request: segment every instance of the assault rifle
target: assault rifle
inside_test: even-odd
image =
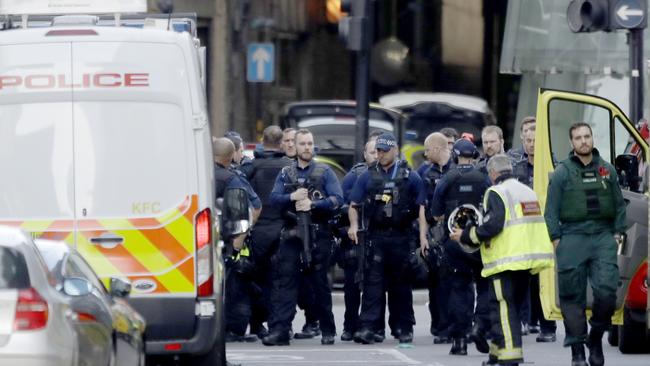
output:
[[[292,218],[295,219],[297,224],[296,228],[297,234],[296,236],[302,240],[303,248],[301,255],[301,259],[304,269],[310,269],[312,262],[312,228],[311,213],[306,211],[297,211],[295,214],[290,211],[286,213]],[[300,188],[304,188],[311,192],[309,196],[315,190],[308,184],[306,180],[297,182],[285,184],[285,191],[294,192]]]
[[[366,242],[366,236],[368,228],[368,221],[366,220],[364,206],[362,203],[362,205],[353,206],[359,213],[359,228],[357,232],[357,259],[358,263],[357,267],[357,271],[355,274],[354,283],[359,285],[362,290],[365,276],[366,264],[367,249]]]

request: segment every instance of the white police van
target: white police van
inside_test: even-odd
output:
[[[205,53],[196,36],[195,15],[147,15],[146,0],[0,0],[0,164],[4,172],[0,184],[0,223],[19,227],[38,237],[62,240],[79,251],[103,280],[118,275],[134,283],[130,302],[147,320],[147,353],[153,355],[185,354],[194,357],[192,364],[225,365],[225,349],[223,339],[223,267],[216,241],[212,150],[204,87]]]

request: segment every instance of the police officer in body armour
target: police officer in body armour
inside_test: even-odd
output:
[[[364,290],[358,331],[354,334],[354,341],[368,345],[374,343],[374,327],[381,316],[384,303],[382,299],[388,290],[389,302],[395,304],[394,315],[400,343],[412,343],[414,322],[411,285],[406,276],[411,252],[409,237],[412,221],[418,217],[420,226],[420,246],[424,249],[428,245],[426,235],[426,221],[424,216],[425,192],[421,178],[408,168],[407,162],[396,160],[399,150],[394,136],[388,132],[377,137],[376,146],[378,160],[367,169],[357,180],[350,196],[350,206],[349,213],[350,227],[348,233],[350,239],[358,245],[359,214],[355,207],[362,203],[367,205],[367,214],[369,218],[368,239],[370,246],[372,260],[368,263],[363,282]]]
[[[282,210],[290,211],[282,231],[280,245],[278,250],[271,260],[273,269],[272,274],[273,286],[271,296],[272,309],[269,321],[270,334],[262,340],[265,345],[288,345],[291,325],[297,303],[301,276],[306,276],[313,288],[316,308],[322,333],[321,343],[325,345],[333,344],[336,332],[332,307],[331,291],[327,275],[334,237],[329,229],[328,222],[343,201],[341,188],[334,172],[326,165],[313,161],[314,151],[314,140],[310,130],[302,129],[297,131],[295,136],[297,155],[297,160],[290,166],[282,169],[275,182],[271,195],[271,202]],[[305,225],[305,220],[309,220],[311,224]]]
[[[431,317],[430,333],[434,336],[433,343],[437,344],[450,343],[448,331],[447,301],[448,289],[445,281],[441,281],[440,275],[443,270],[439,256],[443,254],[439,247],[435,248],[430,245],[428,253],[424,253],[424,257],[428,259],[430,269],[428,281],[429,301],[429,309]],[[425,154],[428,162],[426,169],[422,169],[421,176],[426,188],[427,205],[426,216],[428,223],[436,233],[440,233],[440,227],[435,227],[436,223],[431,214],[431,207],[433,195],[437,184],[448,171],[455,166],[451,160],[451,152],[448,142],[448,138],[442,133],[436,132],[429,135],[425,140]],[[439,235],[433,235],[433,245],[439,244]]]
[[[359,310],[361,303],[361,285],[358,281],[359,260],[358,256],[362,254],[347,237],[341,237],[341,248],[342,252],[341,265],[344,271],[344,300],[345,304],[344,323],[344,329],[340,339],[343,341],[351,341],[358,327]],[[343,179],[342,186],[345,202],[349,204],[349,196],[356,181],[360,175],[367,171],[369,164],[376,162],[377,154],[375,146],[376,136],[370,139],[366,144],[364,148],[364,158],[365,162],[355,164]],[[377,333],[384,332],[384,317],[382,316],[378,325]],[[383,339],[377,338],[376,341],[383,341]]]
[[[256,266],[256,270],[254,282],[258,286],[260,291],[254,301],[254,307],[251,322],[251,334],[257,334],[260,339],[269,334],[263,324],[267,320],[270,310],[271,278],[270,280],[271,266],[270,259],[279,246],[280,234],[284,221],[281,210],[271,203],[270,195],[277,176],[283,167],[291,165],[291,160],[287,158],[281,148],[283,133],[279,126],[269,126],[263,132],[263,150],[256,153],[256,158],[252,161],[248,179],[251,185],[262,201],[262,212],[256,225],[251,232],[251,239],[252,245],[251,254]]]
[[[298,307],[304,311],[304,316],[306,321],[302,328],[302,331],[293,335],[297,339],[307,339],[312,338],[321,334],[317,311],[316,308],[314,292],[311,284],[306,277],[302,277],[299,290],[298,303]],[[287,159],[294,161],[297,154],[295,141],[296,129],[289,127],[283,130],[283,135],[281,148],[284,152]]]
[[[451,355],[467,355],[467,341],[466,337],[472,325],[474,294],[472,283],[474,275],[480,267],[480,257],[469,255],[461,250],[458,244],[448,239],[443,243],[448,269],[441,280],[447,282],[449,286],[449,295],[448,300],[449,334],[452,339]],[[437,221],[441,221],[446,224],[449,217],[453,210],[464,204],[470,204],[477,208],[481,205],[483,193],[491,184],[487,176],[472,165],[473,160],[478,157],[478,151],[472,142],[460,138],[454,145],[454,150],[458,157],[458,165],[443,176],[436,186],[431,203],[431,214]],[[488,352],[486,339],[478,337],[477,347],[482,352]],[[483,329],[487,330],[489,322],[489,312],[487,308],[483,309],[478,309],[487,324],[483,325]],[[488,293],[483,289],[479,291],[484,295]],[[479,301],[478,305],[487,306]]]
[[[242,234],[232,238],[224,238],[226,242],[225,254],[226,262],[226,291],[225,295],[226,319],[226,341],[240,341],[247,340],[254,341],[256,337],[250,338],[245,338],[245,333],[251,316],[250,281],[247,273],[241,270],[249,249],[245,247],[244,241],[247,234]],[[223,198],[225,191],[229,189],[244,189],[248,194],[250,204],[253,208],[253,223],[259,217],[262,205],[260,200],[241,173],[237,171],[230,166],[235,150],[234,144],[228,138],[219,138],[214,141],[215,164],[215,175],[216,191],[215,198]]]

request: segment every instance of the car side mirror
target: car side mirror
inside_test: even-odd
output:
[[[641,178],[639,174],[639,164],[637,156],[632,154],[623,154],[616,157],[615,162],[615,167],[618,175],[619,185],[624,189],[629,189],[630,191],[639,192],[640,188]]]
[[[93,288],[92,284],[87,280],[83,278],[75,277],[71,277],[69,278],[65,278],[63,282],[63,293],[67,295],[76,297],[85,296],[91,293]]]
[[[114,277],[110,277],[110,293],[111,297],[124,298],[128,297],[131,291],[132,286],[130,281],[120,278]]]
[[[249,200],[248,193],[243,189],[226,189],[224,193],[223,202],[223,206],[221,210],[221,219],[222,237],[226,240],[234,236],[245,233],[250,230],[252,221],[249,206]]]

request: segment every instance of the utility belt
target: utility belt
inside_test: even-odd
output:
[[[371,223],[371,228],[368,233],[369,238],[380,238],[388,236],[409,236],[410,227],[401,227],[397,228],[384,225],[380,227],[375,226],[374,230]]]

